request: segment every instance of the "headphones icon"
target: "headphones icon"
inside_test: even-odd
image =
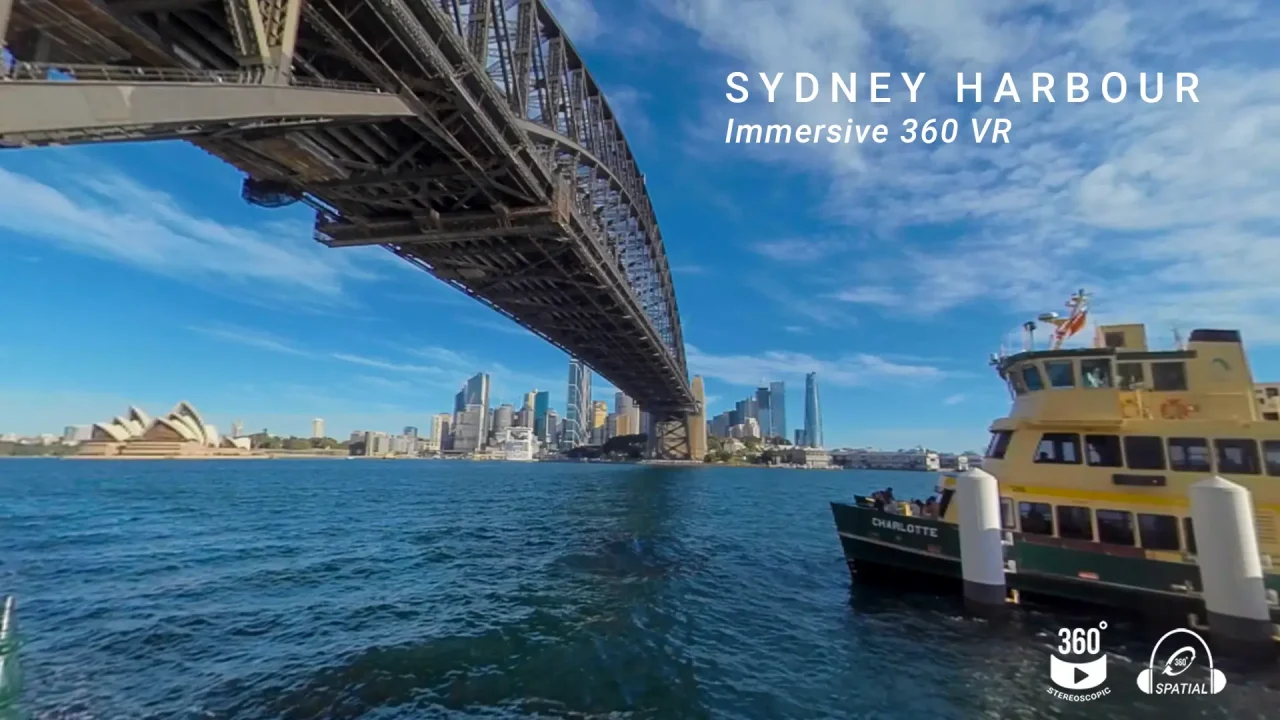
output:
[[[1215,694],[1220,692],[1225,688],[1227,681],[1223,672],[1215,668],[1212,653],[1207,643],[1197,632],[1184,628],[1175,628],[1161,637],[1152,649],[1147,668],[1141,671],[1137,679],[1137,686],[1145,693],[1150,694],[1154,693],[1155,679],[1154,669],[1156,653],[1166,639],[1175,634],[1182,633],[1192,635],[1205,651],[1210,673],[1210,692]]]

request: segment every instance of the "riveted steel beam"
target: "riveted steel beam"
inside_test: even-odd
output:
[[[403,102],[393,94],[300,87],[275,87],[245,84],[67,82],[63,81],[12,81],[0,83],[0,143],[17,146],[101,141],[107,139],[139,139],[208,134],[230,127],[249,127],[277,124],[321,124],[335,120],[358,118],[369,120],[388,119],[412,115]]]

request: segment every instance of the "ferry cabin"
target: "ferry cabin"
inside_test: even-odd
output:
[[[1010,415],[993,423],[983,466],[1000,480],[1002,524],[1022,541],[1073,550],[1072,568],[1058,568],[1080,579],[1154,585],[1151,590],[1181,592],[1197,591],[1169,578],[1198,578],[1198,573],[1158,571],[1162,578],[1101,578],[1089,566],[1111,567],[1113,576],[1124,563],[1108,565],[1106,557],[1164,561],[1142,565],[1195,564],[1196,532],[1189,515],[1189,486],[1216,473],[1251,490],[1262,560],[1273,608],[1280,585],[1271,560],[1280,553],[1277,519],[1280,503],[1280,385],[1255,386],[1238,331],[1194,330],[1185,347],[1165,352],[1149,350],[1143,325],[1100,326],[1093,348],[1031,351],[1002,358],[997,366],[1014,400]],[[953,508],[946,519],[955,521]]]

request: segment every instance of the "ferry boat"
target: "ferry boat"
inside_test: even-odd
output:
[[[1064,341],[1085,327],[1089,298],[1082,290],[1069,300],[1067,318],[1051,313],[1038,318],[1054,328],[1048,349],[1034,349],[1035,322],[1024,324],[1024,351],[991,356],[991,364],[1012,395],[1012,411],[992,423],[982,468],[998,479],[1006,579],[1011,601],[1054,600],[1173,614],[1203,622],[1205,607],[1188,495],[1191,484],[1217,474],[1251,491],[1267,601],[1273,622],[1280,622],[1280,576],[1271,559],[1280,556],[1280,386],[1255,384],[1238,330],[1197,329],[1169,350],[1148,349],[1145,326],[1132,324],[1098,326],[1092,347],[1063,348]],[[854,503],[831,503],[836,525],[851,574],[911,578],[961,582],[960,541],[955,498],[956,475],[943,475],[936,509],[928,516],[912,516],[908,507],[858,496]]]

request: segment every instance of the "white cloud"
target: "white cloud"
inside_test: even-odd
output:
[[[437,375],[444,374],[446,371],[439,367],[389,361],[381,359],[346,353],[332,353],[329,357],[343,362],[396,373],[407,373]]]
[[[964,138],[950,145],[730,147],[736,153],[822,173],[831,189],[824,206],[829,216],[889,239],[873,259],[849,258],[843,285],[834,272],[822,292],[851,303],[929,316],[975,302],[1014,312],[1055,307],[1078,285],[1095,290],[1097,309],[1145,322],[1240,326],[1252,341],[1280,342],[1273,310],[1280,295],[1273,268],[1280,267],[1280,96],[1280,60],[1271,49],[1280,38],[1280,14],[1273,2],[1127,2],[1071,3],[1054,0],[1043,13],[1011,0],[958,0],[946,3],[896,3],[880,0],[798,4],[783,0],[755,0],[734,4],[713,0],[657,0],[667,13],[699,33],[704,46],[723,55],[725,71],[926,71],[920,104],[749,103],[732,107],[721,98],[719,73],[704,124],[721,127],[728,114],[793,123],[841,122],[851,114],[862,121],[897,123],[904,117],[958,117],[965,131],[970,112],[1012,120],[1011,145],[976,145]],[[1065,71],[1089,72],[1094,95],[1104,72],[1166,72],[1166,96],[1172,98],[1175,71],[1198,72],[1200,103],[1142,104],[1132,81],[1129,100],[1113,105],[1105,102],[1032,104],[1028,92],[1032,70],[1056,73],[1060,92]],[[977,106],[954,104],[955,72],[1018,72],[1024,103]],[[945,229],[946,237],[912,231],[927,224]]]
[[[792,239],[757,243],[752,246],[753,251],[770,259],[783,262],[807,263],[820,260],[840,250],[842,244],[838,241],[798,239]]]
[[[645,104],[652,98],[648,93],[630,86],[613,86],[605,92],[607,101],[625,135],[632,141],[648,137],[653,129],[652,124],[646,111]]]
[[[189,327],[192,331],[221,341],[288,355],[307,356],[312,354],[298,347],[291,342],[272,334],[259,330],[239,327],[234,325],[223,323],[217,323],[209,325]]]
[[[951,394],[943,400],[943,404],[948,406],[960,404],[968,397],[964,394]]]
[[[310,227],[299,222],[273,223],[253,228],[229,224],[188,211],[170,194],[142,186],[105,165],[64,164],[51,154],[50,168],[59,170],[57,188],[31,176],[0,168],[0,227],[11,236],[26,237],[59,245],[64,249],[114,260],[159,274],[194,281],[232,282],[236,292],[275,291],[288,294],[292,303],[330,302],[342,295],[347,281],[375,279],[376,275],[360,262],[376,256],[372,253],[347,253],[328,249],[312,241]]]
[[[591,0],[547,0],[548,5],[559,24],[575,43],[589,43],[598,37],[602,31],[602,24],[601,19]]]
[[[798,379],[810,372],[817,372],[821,382],[830,385],[848,387],[863,386],[876,381],[916,382],[937,380],[952,374],[936,366],[894,362],[879,356],[863,353],[848,355],[829,360],[821,359],[802,353],[783,351],[772,351],[757,355],[713,355],[702,351],[692,345],[686,345],[686,356],[691,373],[713,378],[735,385],[755,387],[763,378]]]

